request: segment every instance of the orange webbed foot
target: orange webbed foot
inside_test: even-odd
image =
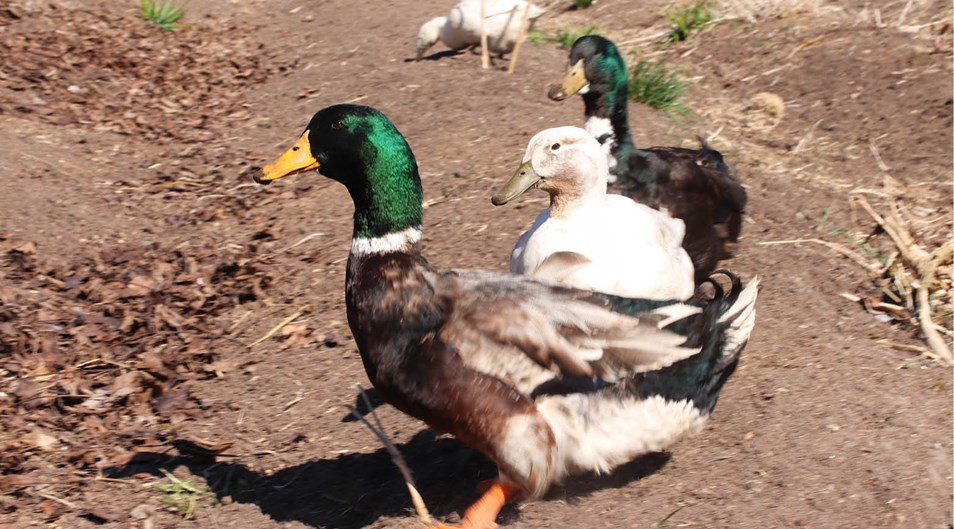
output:
[[[492,529],[497,526],[495,522],[497,516],[505,504],[519,493],[520,489],[512,485],[503,483],[497,480],[489,480],[486,491],[483,496],[470,506],[465,513],[460,525],[435,524],[435,529]]]

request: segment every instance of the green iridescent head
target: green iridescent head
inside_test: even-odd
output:
[[[265,183],[287,176],[315,169],[321,174],[345,185],[355,204],[355,236],[376,237],[421,225],[423,215],[422,202],[422,190],[415,158],[407,142],[391,121],[375,108],[357,105],[335,105],[321,110],[315,114],[297,142],[273,163],[266,166],[256,181]]]
[[[550,89],[549,98],[556,100],[563,100],[577,93],[584,95],[588,93],[602,94],[616,94],[620,89],[627,90],[627,70],[625,61],[612,41],[597,35],[588,35],[579,38],[570,49],[569,63],[560,84],[555,85]]]

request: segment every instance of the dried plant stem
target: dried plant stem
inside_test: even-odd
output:
[[[393,462],[403,476],[417,514],[424,523],[431,523],[432,519],[422,497],[417,489],[409,468],[397,448],[388,437],[382,424],[375,412],[363,387],[358,385],[361,396],[375,422],[374,426],[356,409],[350,405],[346,405],[351,414],[355,417],[380,440],[390,454]]]
[[[932,318],[932,309],[930,303],[930,293],[937,280],[936,274],[938,266],[954,255],[954,244],[951,240],[929,253],[917,244],[903,220],[898,213],[897,204],[892,200],[892,213],[885,218],[876,212],[864,196],[858,196],[854,199],[886,232],[898,248],[902,257],[917,273],[919,280],[911,283],[916,292],[916,301],[920,326],[926,341],[934,353],[950,365],[954,364],[954,353],[938,332]]]
[[[954,364],[954,356],[946,342],[937,331],[931,317],[931,312],[928,288],[917,288],[917,302],[919,310],[918,319],[926,341],[934,352],[949,365]]]
[[[307,306],[305,306],[295,312],[286,318],[270,330],[263,336],[247,346],[250,348],[263,342],[273,336],[277,332],[303,314],[307,310]]]
[[[44,498],[53,501],[57,502],[71,509],[80,510],[80,507],[73,503],[67,500],[57,497],[53,495],[37,491],[28,490],[28,494],[35,496]]]
[[[884,172],[890,172],[890,167],[886,165],[881,156],[878,148],[874,139],[871,139],[869,145],[869,149],[876,162],[880,170]]]
[[[800,239],[773,241],[760,242],[759,245],[764,246],[786,244],[811,243],[824,245],[849,258],[864,268],[868,271],[878,271],[882,267],[866,260],[857,253],[842,245],[816,238]]]
[[[802,50],[810,46],[819,42],[827,37],[827,34],[822,34],[815,37],[806,40],[802,42],[791,51],[787,58],[790,59]]]

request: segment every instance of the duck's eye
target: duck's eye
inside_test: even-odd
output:
[[[291,148],[292,151],[297,151],[301,148],[300,147],[296,145]]]
[[[344,125],[342,121],[334,121],[330,126],[333,130],[338,130],[342,129]]]
[[[553,152],[554,151],[558,150],[560,148],[560,144],[559,143],[555,143],[550,146],[550,148]]]

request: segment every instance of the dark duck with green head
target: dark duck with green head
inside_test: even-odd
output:
[[[347,318],[369,378],[384,400],[437,430],[454,435],[495,462],[500,472],[486,493],[464,515],[462,528],[490,528],[504,503],[518,495],[537,497],[569,474],[588,471],[604,472],[643,453],[660,450],[682,437],[700,430],[716,403],[719,391],[734,369],[754,324],[757,280],[745,285],[727,271],[728,288],[714,287],[690,301],[654,301],[623,298],[558,286],[521,276],[477,270],[441,270],[431,265],[421,253],[422,189],[415,158],[403,136],[385,116],[370,107],[340,104],[318,111],[294,146],[268,167],[257,180],[262,183],[311,169],[346,186],[355,205],[352,245],[346,273]],[[556,273],[578,261],[559,253],[547,265]]]
[[[720,153],[702,142],[701,149],[666,147],[637,148],[634,144],[628,120],[629,87],[626,64],[614,43],[602,36],[588,35],[578,39],[571,48],[568,67],[560,84],[553,86],[548,94],[551,99],[561,101],[577,93],[581,94],[585,107],[585,129],[599,140],[608,156],[615,184],[622,194],[656,209],[664,209],[673,217],[683,220],[687,227],[683,246],[694,263],[696,283],[704,281],[715,268],[720,259],[730,256],[727,244],[737,242],[741,229],[742,216],[746,202],[746,192],[730,172]]]

